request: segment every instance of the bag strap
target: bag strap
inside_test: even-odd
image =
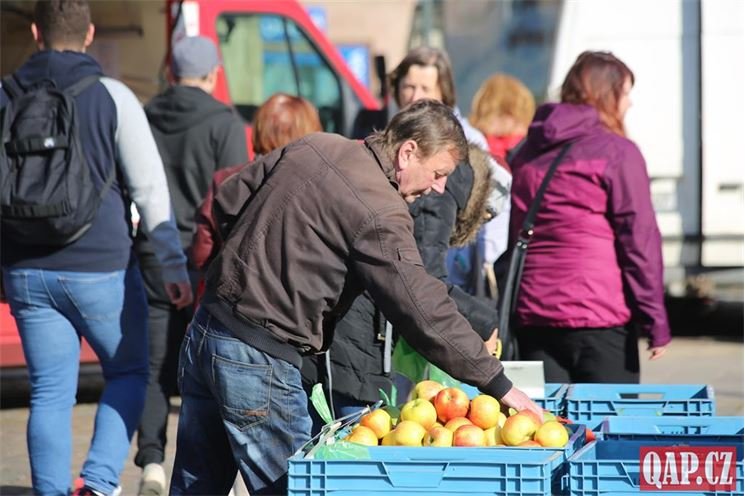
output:
[[[64,92],[73,97],[77,96],[90,86],[96,82],[100,79],[100,75],[90,75],[84,77],[75,83],[65,89]]]
[[[510,254],[509,266],[500,298],[498,327],[500,340],[503,346],[503,358],[510,360],[515,353],[515,344],[512,339],[512,332],[510,324],[511,318],[514,311],[521,280],[523,267],[528,245],[533,235],[533,230],[535,219],[547,187],[560,163],[573,144],[567,142],[550,165],[525,218],[517,240]]]
[[[572,143],[566,143],[557,156],[550,165],[527,213],[522,226],[518,239],[524,239],[526,246],[532,237],[535,219],[547,187],[555,172],[558,166],[572,145]]]
[[[12,74],[3,78],[2,79],[2,88],[6,93],[11,101],[12,100],[23,94],[24,90],[16,80],[15,74]]]

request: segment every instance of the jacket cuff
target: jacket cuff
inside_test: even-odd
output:
[[[513,384],[506,376],[502,370],[483,388],[483,392],[492,396],[500,400],[513,388]]]

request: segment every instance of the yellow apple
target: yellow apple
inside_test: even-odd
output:
[[[414,388],[414,398],[418,398],[423,399],[428,401],[432,401],[439,391],[445,388],[443,385],[435,381],[429,380],[424,380],[416,384]]]
[[[428,431],[424,438],[423,444],[424,446],[441,447],[448,447],[452,446],[453,440],[453,432],[443,426],[436,425]]]
[[[556,421],[548,421],[539,427],[534,436],[534,440],[544,447],[550,447],[557,448],[564,447],[567,443],[569,439],[569,435],[565,426]]]
[[[437,420],[437,413],[433,404],[427,400],[418,398],[408,402],[401,408],[400,419],[418,422],[423,427],[427,430],[431,428]]]
[[[425,428],[417,422],[408,420],[400,420],[396,427],[393,431],[395,444],[398,446],[422,446],[422,441],[426,432]]]

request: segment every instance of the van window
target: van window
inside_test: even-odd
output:
[[[276,92],[283,92],[305,98],[314,104],[318,109],[324,129],[329,132],[341,132],[343,114],[340,81],[325,59],[303,31],[290,19],[276,15],[246,14],[221,14],[217,20],[217,30],[227,83],[232,102],[245,120],[251,121],[258,106]]]

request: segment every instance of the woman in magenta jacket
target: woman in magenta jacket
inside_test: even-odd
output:
[[[538,109],[529,130],[526,143],[513,160],[512,210],[510,236],[513,243],[549,165],[566,143],[573,143],[548,186],[536,218],[534,233],[527,255],[515,312],[515,325],[522,359],[544,361],[546,382],[588,382],[639,383],[638,331],[648,338],[650,360],[663,355],[671,337],[663,296],[661,238],[652,205],[645,161],[636,145],[626,137],[624,123],[634,76],[624,63],[608,52],[584,52],[578,58],[566,77],[561,90],[561,103],[545,104]]]

